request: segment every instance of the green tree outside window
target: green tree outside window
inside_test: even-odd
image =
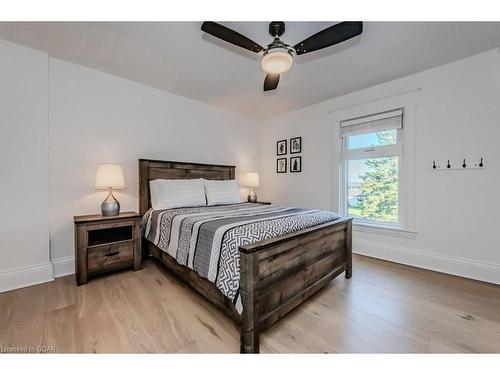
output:
[[[362,217],[374,220],[394,222],[398,222],[398,181],[399,157],[383,157],[385,158],[368,159],[365,163],[368,170],[360,176],[361,182],[361,196],[359,208]],[[396,132],[393,131],[377,132],[377,137],[380,145],[395,144]]]

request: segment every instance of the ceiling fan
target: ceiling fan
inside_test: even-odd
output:
[[[281,74],[287,71],[291,68],[294,55],[300,55],[322,49],[342,42],[352,38],[362,33],[363,26],[362,22],[342,22],[329,27],[307,38],[293,46],[284,43],[279,37],[285,33],[285,23],[280,21],[274,21],[269,24],[269,32],[274,40],[264,48],[250,39],[235,31],[218,23],[209,21],[204,21],[201,27],[201,30],[227,42],[256,53],[262,53],[261,67],[267,73],[263,87],[264,91],[269,91],[277,88]]]

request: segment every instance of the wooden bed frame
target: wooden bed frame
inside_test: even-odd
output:
[[[220,292],[213,283],[201,277],[194,271],[177,263],[175,259],[144,238],[143,248],[151,256],[157,259],[238,323],[241,334],[241,353],[259,353],[259,333],[271,326],[282,317],[323,287],[330,281],[345,271],[345,278],[352,278],[352,218],[341,218],[335,221],[281,236],[240,247],[240,291],[244,311],[241,315],[236,311],[231,301]],[[142,215],[151,207],[149,181],[156,179],[182,179],[201,178],[217,180],[235,179],[235,166],[229,166],[166,161],[139,159],[139,193],[140,211]]]

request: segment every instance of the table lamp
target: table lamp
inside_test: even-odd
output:
[[[257,172],[248,172],[246,175],[246,185],[252,188],[251,191],[248,196],[248,202],[255,203],[257,202],[257,197],[254,191],[254,187],[259,187],[259,176]]]
[[[108,195],[101,205],[102,216],[117,216],[120,211],[120,204],[113,195],[112,190],[113,188],[118,189],[124,189],[125,187],[124,176],[122,166],[117,164],[100,164],[97,168],[95,188],[100,189],[108,189]]]

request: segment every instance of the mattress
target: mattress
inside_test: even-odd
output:
[[[214,283],[219,290],[234,303],[237,311],[242,311],[239,289],[240,270],[239,263],[239,246],[287,234],[338,219],[339,215],[329,211],[312,210],[276,205],[266,205],[251,203],[240,203],[228,205],[195,207],[161,210],[150,210],[144,215],[142,228],[144,237],[160,249],[174,258],[179,264],[189,267],[202,277]]]

